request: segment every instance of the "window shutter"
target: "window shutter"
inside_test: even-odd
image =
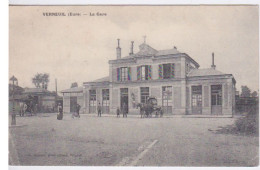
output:
[[[128,80],[131,80],[131,67],[128,67]]]
[[[141,80],[141,67],[139,65],[137,68],[137,80]]]
[[[175,64],[173,62],[171,65],[171,78],[174,78],[175,76]]]
[[[149,66],[148,64],[148,80],[151,80],[152,78],[152,70],[150,69],[152,69],[150,64]]]
[[[163,79],[163,65],[161,64],[159,64],[158,72],[159,74],[159,79]]]
[[[120,68],[117,68],[117,81],[120,81],[121,76],[120,75]]]

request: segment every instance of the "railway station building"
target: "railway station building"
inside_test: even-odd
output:
[[[214,115],[232,115],[235,110],[235,86],[236,82],[232,74],[226,74],[217,70],[214,64],[214,54],[212,54],[212,66],[206,69],[199,69],[200,65],[191,57],[187,54],[178,51],[176,47],[165,50],[157,50],[145,43],[140,44],[138,53],[133,53],[133,41],[131,44],[129,56],[121,57],[120,41],[118,40],[115,59],[109,61],[109,76],[90,82],[83,82],[82,97],[83,112],[88,113],[96,113],[98,104],[101,104],[103,113],[115,114],[117,108],[121,108],[125,102],[129,114],[139,114],[139,110],[136,103],[145,103],[149,96],[156,97],[159,106],[162,106],[164,114],[174,114],[178,115],[191,114]],[[65,101],[62,103],[66,104],[66,109],[70,104]],[[64,96],[65,100],[69,95],[68,94]]]

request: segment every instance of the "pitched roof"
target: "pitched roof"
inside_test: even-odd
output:
[[[83,87],[74,87],[69,89],[63,90],[62,89],[61,93],[70,93],[83,92]]]
[[[24,92],[22,93],[51,93],[51,92],[43,88],[24,88]]]
[[[218,75],[222,75],[226,74],[212,68],[208,68],[206,69],[194,69],[189,72],[187,76],[189,77],[202,76]]]
[[[138,57],[147,56],[160,56],[174,54],[178,54],[180,53],[176,48],[163,50],[157,50],[153,48],[147,44],[144,43],[139,46],[139,51],[135,54],[129,56],[123,57],[123,59],[126,58]]]
[[[93,81],[91,82],[102,82],[109,81],[109,76],[107,76]]]
[[[145,56],[148,56],[155,55],[158,51],[153,48],[147,44],[144,43],[140,45],[139,48],[140,49],[139,52],[136,53],[137,58],[139,56],[147,55]]]
[[[174,49],[160,50],[158,52],[157,54],[156,52],[156,56],[168,55],[173,54],[179,54],[180,53],[177,49],[173,48]]]

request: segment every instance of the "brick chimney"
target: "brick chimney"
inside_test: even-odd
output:
[[[121,59],[121,52],[120,43],[120,39],[116,39],[118,40],[118,47],[116,48],[117,58],[117,59]]]
[[[134,46],[134,41],[131,41],[131,44],[130,51],[129,55],[133,55],[134,54],[133,50]]]
[[[212,53],[212,63],[211,68],[215,69],[216,67],[216,65],[214,63],[214,53]]]

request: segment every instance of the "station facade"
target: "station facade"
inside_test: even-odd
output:
[[[199,69],[200,65],[186,53],[179,52],[176,47],[166,50],[157,50],[145,43],[141,44],[137,53],[133,53],[133,41],[130,50],[129,56],[121,57],[121,49],[118,39],[118,46],[116,49],[117,54],[114,60],[109,60],[109,76],[90,82],[84,82],[82,90],[82,103],[85,113],[96,113],[98,104],[101,104],[103,113],[115,114],[117,108],[121,108],[125,102],[129,114],[139,114],[139,109],[136,107],[138,103],[145,103],[149,96],[156,97],[159,106],[162,106],[164,114],[178,114],[182,115],[187,114],[218,115],[231,115],[235,110],[235,86],[236,82],[232,74],[225,74],[217,70],[214,64],[214,54],[212,54],[212,64],[210,68],[204,69]]]

